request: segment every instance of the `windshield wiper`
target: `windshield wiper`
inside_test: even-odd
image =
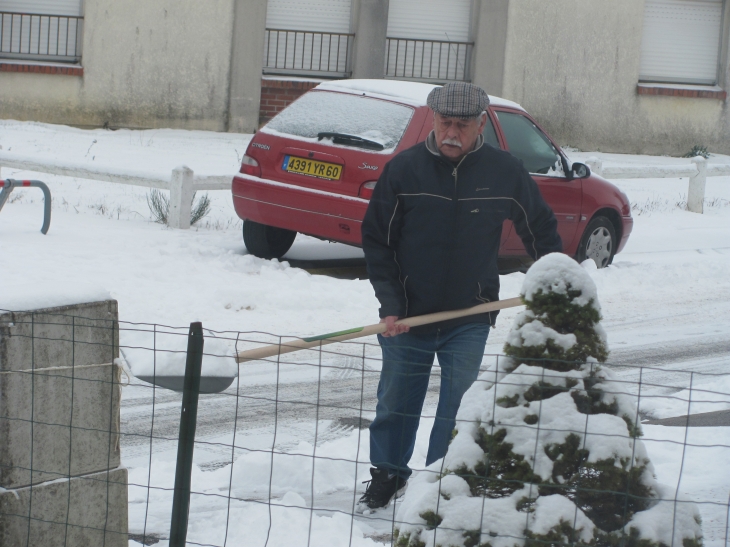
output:
[[[317,134],[318,140],[322,140],[324,138],[331,138],[335,144],[339,144],[350,145],[373,150],[384,150],[385,146],[381,143],[353,135],[334,132],[321,132]]]

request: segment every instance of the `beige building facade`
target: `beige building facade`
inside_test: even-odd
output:
[[[679,154],[688,152],[694,145],[707,146],[710,151],[730,154],[730,117],[726,92],[730,87],[730,65],[727,52],[730,33],[730,2],[719,2],[722,12],[715,85],[699,85],[641,82],[642,32],[647,1],[639,0],[555,0],[548,2],[536,0],[481,0],[480,16],[476,23],[473,81],[494,94],[519,102],[562,144],[589,150],[630,153]]]
[[[634,153],[682,154],[699,144],[715,152],[730,153],[730,120],[726,92],[730,85],[728,46],[730,31],[730,0],[456,0],[450,3],[437,0],[167,0],[156,1],[60,0],[68,9],[70,23],[42,22],[42,0],[34,18],[23,19],[18,5],[33,6],[33,1],[0,0],[0,118],[38,121],[90,127],[175,128],[252,132],[268,117],[309,87],[317,80],[342,77],[395,78],[435,82],[468,80],[485,87],[490,93],[521,103],[560,144],[593,150]],[[77,33],[72,49],[52,50],[49,37],[71,34],[70,28]],[[38,42],[25,44],[17,36],[21,28]],[[667,49],[662,38],[676,31]],[[12,27],[16,39],[7,38]]]

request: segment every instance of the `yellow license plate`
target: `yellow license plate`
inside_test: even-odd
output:
[[[342,172],[342,166],[340,165],[286,155],[282,167],[286,171],[331,180],[339,180]]]

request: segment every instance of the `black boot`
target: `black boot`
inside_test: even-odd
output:
[[[390,475],[387,469],[370,468],[372,480],[364,482],[369,483],[364,494],[359,500],[357,508],[358,512],[362,512],[369,509],[375,509],[387,506],[393,498],[399,497],[405,490],[407,480],[395,475]]]

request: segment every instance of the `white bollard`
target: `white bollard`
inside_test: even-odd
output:
[[[703,209],[705,193],[707,165],[707,160],[699,155],[691,159],[697,169],[697,174],[690,177],[688,191],[687,207],[690,212],[703,213]]]
[[[601,175],[602,169],[602,161],[598,158],[594,156],[590,156],[585,162],[594,174]]]
[[[170,186],[170,194],[168,218],[168,226],[172,228],[185,229],[189,229],[192,204],[194,193],[193,184],[194,176],[194,172],[186,166],[181,166],[173,169]]]

